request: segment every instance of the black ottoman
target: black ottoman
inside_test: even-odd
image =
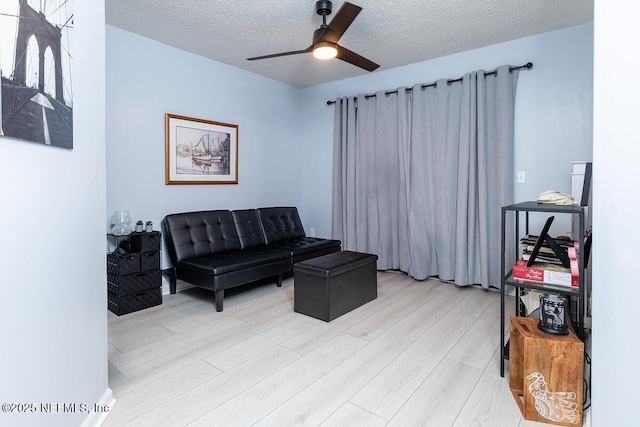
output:
[[[296,263],[294,267],[294,311],[326,321],[330,321],[372,300],[377,298],[377,271],[376,267],[377,255],[348,251],[341,251]]]

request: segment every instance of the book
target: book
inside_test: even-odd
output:
[[[558,255],[545,239],[541,243],[539,247],[534,261],[545,263],[550,263],[563,265],[570,268],[570,261],[566,255],[561,258]],[[534,251],[537,241],[540,240],[539,236],[533,235],[529,235],[521,238],[520,241],[522,248],[522,259],[526,260],[530,260]],[[566,252],[569,248],[574,247],[576,242],[566,237],[559,237],[549,239],[555,242],[557,251],[562,251]]]
[[[540,236],[536,235],[527,235],[527,236],[520,238],[520,242],[524,245],[525,244],[534,246]],[[565,247],[571,247],[574,245],[574,241],[568,238],[557,237],[552,239],[560,246]]]
[[[524,251],[532,252],[539,237],[534,235],[529,235],[520,239],[520,243]],[[576,241],[563,239],[555,238],[553,239],[559,247],[563,249],[567,249],[574,246],[575,242]],[[539,250],[541,252],[550,254],[554,253],[552,249],[547,242],[543,242]]]
[[[529,267],[526,260],[521,259],[515,263],[512,270],[513,279],[521,279],[556,285],[571,287],[579,287],[579,273],[577,265],[577,259],[572,259],[572,264],[575,264],[574,268],[567,268],[557,264],[536,262]]]
[[[559,258],[557,258],[554,254],[550,254],[538,253],[537,258],[536,256],[536,261],[544,263],[549,263],[553,264],[562,265],[562,263]],[[525,251],[523,251],[522,258],[522,259],[527,261],[529,260],[531,256],[531,252]]]
[[[538,251],[546,254],[554,254],[554,253],[553,249],[547,246],[541,246]],[[523,248],[528,252],[533,252],[534,248],[534,245],[527,245]]]

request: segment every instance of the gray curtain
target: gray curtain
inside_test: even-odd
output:
[[[513,120],[518,71],[504,66],[489,74],[481,70],[464,75],[460,81],[452,82],[443,79],[427,87],[418,84],[408,91],[403,87],[392,93],[378,92],[375,96],[340,97],[335,103],[333,219],[333,237],[342,240],[344,249],[378,254],[378,269],[399,269],[420,280],[433,276],[462,285],[500,286],[500,229],[501,207],[513,202]]]

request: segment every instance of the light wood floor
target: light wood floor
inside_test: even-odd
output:
[[[268,282],[227,292],[222,313],[215,312],[212,293],[196,288],[164,296],[162,305],[119,317],[109,313],[109,382],[117,402],[106,421],[105,426],[252,426],[437,426],[521,427],[546,425],[523,420],[509,389],[507,368],[505,379],[499,376],[499,292],[470,287],[463,288],[433,280],[416,281],[400,273],[378,272],[378,298],[328,323],[293,312],[293,278],[285,280],[281,289]]]

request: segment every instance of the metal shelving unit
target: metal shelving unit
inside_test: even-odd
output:
[[[508,359],[505,349],[505,301],[506,287],[511,286],[515,287],[516,306],[515,315],[520,315],[520,289],[527,289],[576,297],[578,298],[577,310],[576,335],[584,341],[584,325],[585,308],[584,300],[585,296],[584,275],[585,258],[584,260],[585,206],[561,206],[545,204],[540,204],[534,201],[528,201],[502,207],[501,236],[501,326],[500,339],[501,359],[500,374],[504,378],[504,361]],[[515,216],[515,230],[514,234],[515,244],[515,260],[520,258],[519,232],[520,228],[520,215],[525,214],[525,234],[529,234],[529,216],[530,212],[554,214],[570,214],[578,217],[579,225],[576,241],[580,242],[579,265],[580,276],[578,288],[574,288],[520,279],[513,279],[511,265],[507,271],[505,247],[507,215],[511,213]]]

